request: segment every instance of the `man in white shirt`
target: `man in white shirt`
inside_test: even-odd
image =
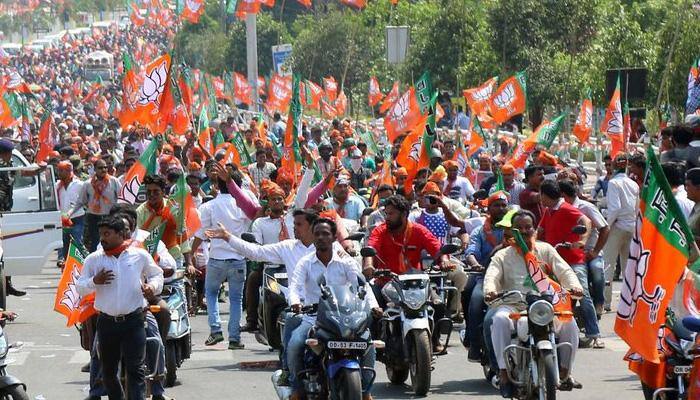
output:
[[[145,398],[145,386],[143,365],[145,357],[146,331],[144,325],[144,308],[147,304],[145,297],[156,295],[161,292],[163,284],[162,270],[157,266],[149,253],[143,249],[130,246],[131,241],[127,240],[129,231],[124,220],[117,216],[104,218],[98,225],[100,241],[103,247],[88,256],[85,260],[81,275],[77,282],[77,290],[82,297],[95,291],[95,301],[94,306],[100,313],[98,317],[97,330],[98,349],[103,373],[103,383],[110,398],[122,398],[122,387],[117,375],[118,363],[123,359],[127,377],[129,399],[141,400]]]
[[[244,257],[232,249],[224,240],[215,238],[210,242],[209,259],[205,279],[205,295],[207,303],[208,322],[210,327],[210,335],[204,343],[208,346],[214,345],[224,340],[219,312],[218,294],[220,286],[224,281],[228,281],[230,314],[228,326],[229,349],[234,350],[245,348],[240,341],[240,321],[242,310],[242,297],[246,274],[246,263]],[[205,231],[217,227],[220,223],[232,234],[240,237],[241,233],[246,232],[251,222],[231,195],[225,182],[218,178],[219,193],[216,198],[202,205],[200,209],[201,228],[196,234],[192,244],[192,253],[196,254],[202,240],[206,240]]]
[[[696,203],[689,199],[688,198],[684,185],[685,181],[686,169],[684,163],[674,162],[664,162],[661,166],[665,176],[671,187],[674,197],[687,221]]]
[[[314,242],[316,251],[301,258],[294,271],[294,277],[290,283],[290,302],[294,313],[301,313],[302,305],[309,306],[317,304],[321,295],[318,279],[324,275],[327,285],[358,285],[358,278],[363,280],[359,264],[352,258],[333,249],[337,228],[335,222],[324,218],[319,218],[313,225]],[[288,343],[287,360],[289,367],[292,386],[294,390],[291,399],[300,399],[300,383],[297,375],[304,367],[304,355],[305,341],[315,322],[315,317],[306,315],[300,325],[294,330]],[[381,311],[369,285],[365,282],[365,286],[368,303],[374,315],[381,315]],[[366,353],[362,361],[363,367],[374,368],[375,348],[371,346]],[[363,399],[372,399],[369,394],[371,377],[363,375],[363,386],[366,390],[363,394]]]
[[[628,177],[625,172],[626,160],[626,155],[619,155],[614,159],[615,173],[609,181],[606,198],[607,207],[607,222],[611,228],[607,243],[603,249],[605,265],[605,280],[611,283],[618,257],[623,268],[629,255],[629,249],[635,226],[636,213],[639,190],[638,184]],[[605,310],[610,312],[612,297],[612,284],[605,287]]]
[[[447,160],[441,164],[445,167],[447,174],[447,178],[442,187],[443,194],[452,199],[460,201],[462,204],[466,204],[468,200],[470,200],[475,191],[470,181],[466,178],[462,176],[459,176],[459,167],[456,161],[452,160]]]
[[[83,182],[76,178],[73,173],[73,164],[69,161],[62,161],[57,164],[57,171],[58,177],[57,188],[58,202],[64,226],[63,235],[63,247],[60,256],[60,260],[65,259],[71,239],[78,244],[82,243],[82,239],[84,227],[84,220],[85,210],[81,208],[75,211],[72,217],[68,218],[68,214],[74,206],[77,201],[80,194]]]

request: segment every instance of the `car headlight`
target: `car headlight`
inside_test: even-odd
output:
[[[529,308],[528,315],[529,320],[535,324],[541,326],[547,325],[553,321],[554,315],[554,309],[552,305],[548,302],[544,300],[538,300],[532,304]]]
[[[403,294],[404,302],[410,309],[417,310],[424,304],[426,299],[425,294],[425,290],[416,288],[417,289],[412,289],[404,290]]]

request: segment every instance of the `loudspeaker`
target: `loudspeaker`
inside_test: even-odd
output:
[[[625,100],[631,101],[636,100],[642,100],[645,98],[647,83],[647,76],[648,70],[645,68],[621,68],[617,69],[611,69],[606,71],[606,99],[609,100],[616,87],[618,73],[620,78],[621,98],[621,103],[624,105]]]

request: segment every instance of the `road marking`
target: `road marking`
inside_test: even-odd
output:
[[[90,354],[88,351],[82,350],[78,350],[80,351],[75,351],[68,362],[68,364],[85,364],[90,361]]]
[[[17,352],[8,354],[7,359],[6,358],[7,363],[13,365],[20,366],[25,364],[30,353],[31,352],[24,352],[21,351]]]

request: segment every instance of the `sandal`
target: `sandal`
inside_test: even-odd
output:
[[[559,386],[559,390],[562,391],[571,391],[574,389],[582,389],[583,385],[579,382],[574,379],[570,374],[568,377],[561,381],[560,380]]]

